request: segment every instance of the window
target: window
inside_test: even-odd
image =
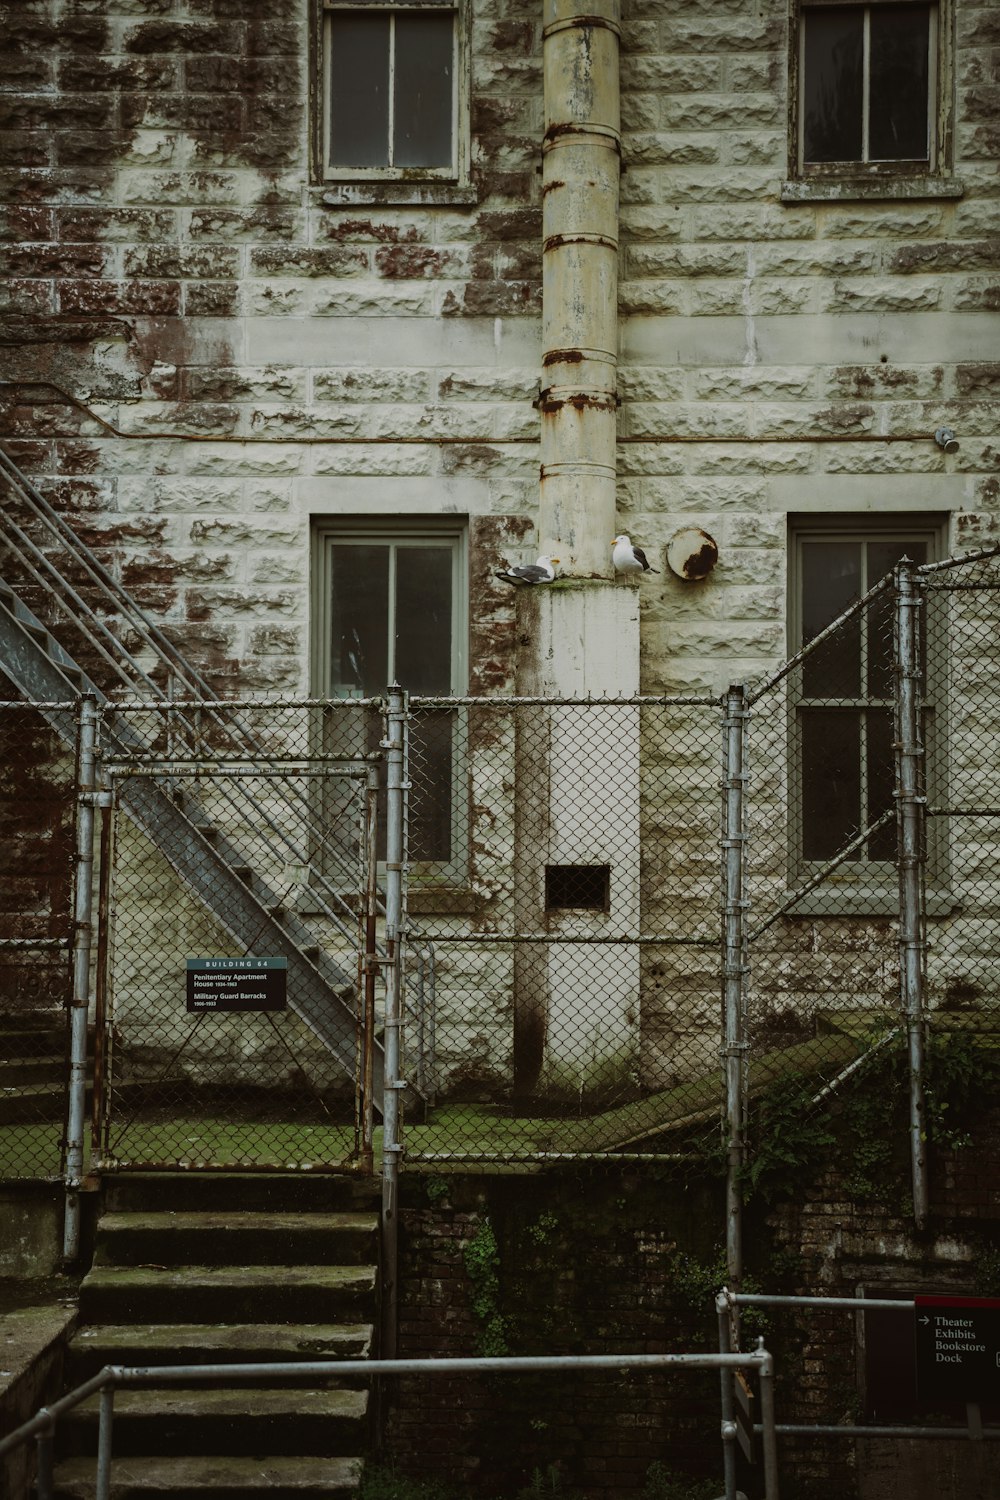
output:
[[[369,4],[356,2],[352,5],[320,4],[318,49],[321,65],[317,87],[322,102],[316,146],[321,178],[328,180],[456,180],[465,175],[463,118],[466,94],[462,63],[466,50],[463,44],[460,7],[453,3]]]
[[[816,873],[894,807],[893,599],[886,594],[858,613],[806,657],[791,679],[789,759],[793,878],[800,882]],[[790,651],[796,654],[905,557],[920,565],[939,556],[942,525],[938,518],[899,518],[898,524],[865,526],[863,517],[807,517],[792,518],[790,544]],[[895,888],[896,818],[890,817],[843,861],[811,901],[819,908],[840,886],[864,886],[873,898]],[[930,758],[933,731],[933,685],[926,686],[923,734]]]
[[[414,696],[460,696],[466,683],[465,533],[456,526],[415,523],[384,530],[369,522],[318,523],[313,544],[316,599],[313,661],[314,693],[321,697],[359,699],[380,696],[394,680]],[[408,806],[409,858],[415,873],[457,876],[456,862],[463,842],[461,801],[454,771],[465,726],[457,709],[426,709],[411,719],[409,744],[411,789]],[[381,720],[371,715],[363,735],[355,717],[332,711],[324,737],[328,752],[347,755],[376,745],[381,735]]]
[[[950,112],[948,108],[948,0],[918,4],[884,0],[868,4],[838,3],[834,0],[798,0],[791,67],[792,131],[790,173],[797,182],[783,185],[784,198],[821,195],[824,180],[843,197],[849,183],[859,196],[958,195],[961,185],[942,176],[950,148]]]
[[[930,5],[889,4],[873,6],[808,6],[801,14],[801,155],[804,168],[827,163],[862,164],[902,162],[928,166],[931,160],[933,119],[929,94],[932,33],[936,12]]]

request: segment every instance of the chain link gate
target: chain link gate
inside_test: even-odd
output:
[[[408,1111],[404,1136],[407,1162],[541,1163],[563,1159],[644,1157],[695,1163],[717,1149],[719,1112],[719,705],[712,699],[555,700],[534,698],[436,699],[410,698],[407,711],[408,1024],[404,1042],[403,1076],[420,1071],[427,1107]],[[413,1034],[413,954],[422,954],[422,1035]]]
[[[378,793],[381,713],[377,703],[211,703],[106,704],[101,715],[102,759],[112,807],[105,822],[100,903],[97,1078],[99,1161],[104,1166],[269,1168],[372,1167],[374,1106],[382,1091],[376,1028]],[[194,1011],[186,977],[192,960],[239,973],[238,959],[274,959],[285,980],[286,999],[274,1009],[262,990],[245,987],[236,1010],[225,995]]]

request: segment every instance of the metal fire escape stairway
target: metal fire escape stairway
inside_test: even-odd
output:
[[[188,790],[145,776],[124,776],[118,781],[121,804],[133,822],[151,838],[180,878],[227,929],[244,952],[280,954],[288,959],[287,1003],[314,1032],[351,1077],[356,1066],[355,982],[319,944],[310,928],[283,904],[282,895]],[[0,511],[0,534],[13,573],[62,614],[114,687],[151,703],[170,703],[172,721],[185,722],[174,698],[226,704],[154,624],[5,453],[0,450],[0,478],[14,503]],[[75,744],[76,718],[72,705],[84,693],[106,707],[111,701],[6,581],[0,582],[0,667],[23,697],[35,705],[68,749]],[[287,789],[291,801],[279,818],[267,808],[255,807],[255,839],[265,832],[275,861],[299,861],[312,869],[310,895],[323,917],[353,946],[356,939],[355,914],[333,880],[315,869],[315,814],[306,798]],[[104,724],[104,748],[129,759],[153,749],[132,724],[113,712]],[[269,753],[251,727],[231,712],[218,718],[235,751],[250,759]],[[100,600],[102,616],[59,570],[52,557],[58,550],[86,591]],[[110,617],[140,645],[147,668],[121,642],[109,625]],[[374,1057],[374,1101],[382,1098],[381,1048]],[[232,783],[226,783],[223,796],[233,798]]]

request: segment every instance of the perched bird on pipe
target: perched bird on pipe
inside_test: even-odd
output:
[[[534,564],[519,566],[496,572],[495,577],[514,586],[526,586],[550,583],[555,579],[560,558],[541,554]]]
[[[660,571],[651,566],[643,550],[633,546],[628,535],[618,535],[613,542],[612,560],[616,571],[627,574],[652,572],[656,574]]]

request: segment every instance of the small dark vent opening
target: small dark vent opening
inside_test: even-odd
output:
[[[610,865],[551,865],[546,867],[545,905],[547,910],[560,910],[575,909],[608,911],[610,902]]]

